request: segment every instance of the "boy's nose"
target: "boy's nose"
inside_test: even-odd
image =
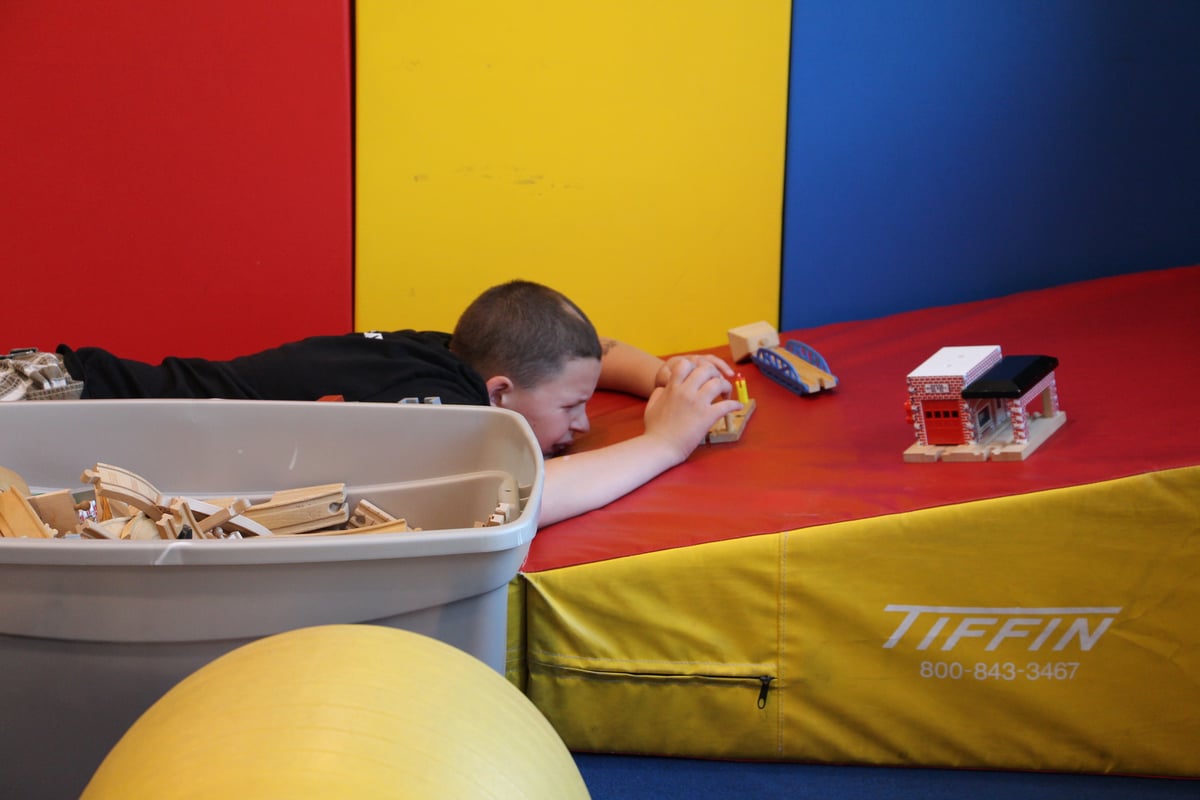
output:
[[[582,410],[575,413],[572,418],[570,425],[572,431],[578,434],[586,434],[590,429],[590,423],[586,410]]]

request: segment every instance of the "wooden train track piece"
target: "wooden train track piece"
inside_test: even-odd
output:
[[[65,489],[34,495],[29,495],[27,499],[30,505],[44,523],[56,530],[59,536],[74,533],[78,533],[81,525],[78,507],[72,491]]]
[[[0,536],[24,538],[54,538],[58,532],[43,521],[18,488],[11,486],[0,493]]]
[[[348,520],[349,512],[344,482],[279,491],[275,493],[268,502],[249,506],[242,515],[265,526],[276,535],[310,532],[344,524]]]
[[[115,534],[107,528],[103,524],[93,520],[86,520],[81,524],[80,534],[81,538],[87,539],[114,540],[120,538],[119,532]]]
[[[31,494],[30,489],[26,481],[18,472],[6,467],[0,466],[0,490],[6,489],[12,487],[16,487],[22,495],[27,497]]]
[[[144,541],[150,541],[175,538],[162,528],[163,520],[170,519],[169,515],[165,516],[156,521],[139,511],[124,518],[124,525],[120,527],[118,538],[123,540]],[[99,524],[109,530],[113,527],[106,521]]]
[[[347,528],[365,528],[379,525],[395,521],[397,518],[366,499],[360,499],[350,514],[347,523]]]
[[[71,535],[91,539],[157,541],[243,538],[243,535],[273,538],[277,536],[404,533],[422,531],[363,497],[350,511],[344,482],[276,491],[264,503],[236,497],[203,499],[164,496],[149,480],[126,469],[99,462],[83,472],[82,480],[93,487],[82,494],[65,489],[27,497],[27,484],[11,469],[0,473],[0,536],[50,538]],[[501,488],[501,500],[485,525],[498,525],[510,521],[518,507],[508,499],[519,501],[516,484],[510,481]],[[88,503],[78,503],[77,496],[87,495]]]
[[[94,484],[97,497],[125,503],[141,511],[155,521],[168,512],[169,502],[152,483],[141,476],[126,469],[98,462],[93,468],[85,470],[81,477],[81,482]]]
[[[213,533],[216,538],[239,538],[243,536],[268,537],[273,535],[273,531],[264,525],[244,515],[245,511],[251,507],[250,501],[243,498],[213,498],[202,500],[188,497],[187,502],[199,521],[200,526],[204,534]]]
[[[175,498],[171,502],[167,512],[155,522],[162,539],[194,539],[215,538],[215,536],[209,536],[193,512],[189,504],[181,498]]]
[[[276,534],[276,539],[283,540],[292,537],[298,536],[306,538],[311,537],[341,536],[355,534],[378,534],[419,532],[423,529],[409,526],[406,520],[402,518],[397,518],[390,521],[368,526],[325,529],[309,532]]]
[[[705,438],[704,442],[710,444],[732,442],[740,439],[747,423],[756,408],[756,401],[751,398],[741,411],[731,413],[726,415],[711,428]]]
[[[478,521],[473,524],[475,528],[500,526],[513,520],[517,510],[513,504],[502,501],[497,504],[494,511],[490,514],[488,519],[484,521]],[[507,493],[502,488],[501,493],[502,496]]]
[[[202,538],[207,538],[210,533],[216,538],[218,529],[228,527],[257,535],[270,535],[270,531],[264,527],[256,525],[253,521],[240,515],[252,505],[246,498],[235,498],[219,504],[206,503],[192,499],[184,500],[197,521],[199,534],[203,534]]]

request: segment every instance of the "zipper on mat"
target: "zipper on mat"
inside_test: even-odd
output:
[[[774,677],[766,675],[759,675],[758,679],[761,685],[757,703],[757,706],[760,710],[765,708],[770,687]]]
[[[682,679],[694,678],[717,682],[730,681],[746,682],[757,681],[758,685],[758,691],[756,704],[759,709],[764,709],[767,705],[769,694],[776,677],[771,675],[762,674],[758,675],[719,675],[695,673],[690,674],[642,672],[638,673],[560,667],[550,667],[550,671],[563,671],[581,673],[610,679],[622,677],[633,679],[643,678]]]

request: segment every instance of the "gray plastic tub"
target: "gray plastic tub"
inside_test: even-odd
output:
[[[210,541],[129,541],[0,539],[0,712],[0,775],[5,786],[23,796],[67,797],[78,793],[111,746],[149,705],[182,678],[225,652],[258,637],[299,627],[346,622],[383,624],[424,633],[461,648],[503,673],[507,631],[507,585],[516,574],[536,532],[543,479],[543,460],[531,430],[520,415],[494,408],[391,404],[139,400],[0,403],[0,464],[20,472],[35,492],[81,487],[80,474],[99,461],[140,473],[167,496],[263,498],[278,490],[345,482],[351,503],[364,496],[422,532]],[[498,526],[478,528],[515,484],[523,502],[515,519]]]

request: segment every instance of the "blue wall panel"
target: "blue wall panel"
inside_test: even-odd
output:
[[[1200,262],[1200,3],[1184,0],[796,0],[794,7],[781,320],[783,330],[973,299],[1104,275]]]

